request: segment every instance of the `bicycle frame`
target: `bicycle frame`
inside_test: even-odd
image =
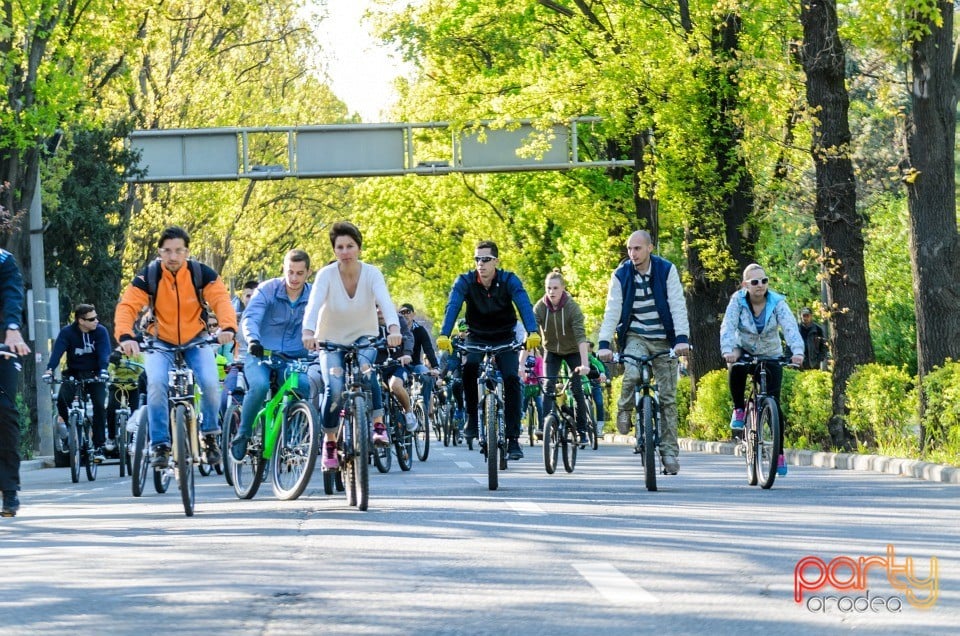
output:
[[[264,421],[264,438],[262,452],[262,457],[267,460],[272,459],[276,445],[277,438],[281,429],[286,405],[292,399],[300,399],[304,397],[299,395],[300,375],[307,373],[311,359],[302,359],[292,358],[275,353],[273,359],[259,362],[276,372],[290,362],[286,379],[266,402],[264,406],[257,414],[254,421]]]

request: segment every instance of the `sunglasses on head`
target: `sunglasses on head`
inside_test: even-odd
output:
[[[474,259],[476,263],[487,263],[497,258],[496,257],[487,255],[488,256],[475,256]]]
[[[764,277],[759,279],[752,279],[748,281],[750,285],[755,287],[762,284],[765,285],[768,283],[768,277]]]

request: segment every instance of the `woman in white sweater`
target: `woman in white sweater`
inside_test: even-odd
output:
[[[363,237],[356,226],[348,222],[337,222],[328,233],[337,260],[323,268],[316,275],[305,312],[302,331],[304,347],[317,351],[325,341],[349,346],[364,338],[375,340],[379,333],[377,306],[381,308],[388,329],[387,344],[393,348],[402,344],[398,315],[381,272],[376,267],[359,260]],[[336,435],[343,382],[343,352],[321,350],[320,362],[325,387],[321,402],[321,413],[325,436],[322,459],[325,468],[337,468]],[[371,347],[361,351],[361,369],[370,384],[373,412],[373,443],[386,444],[388,439],[383,421],[383,407],[379,383],[372,372],[372,364],[376,357],[376,349]]]

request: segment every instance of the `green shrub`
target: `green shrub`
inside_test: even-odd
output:
[[[678,379],[676,400],[678,415],[678,435],[685,436],[689,436],[689,427],[688,420],[691,407],[691,381],[689,376],[684,375]]]
[[[876,364],[859,366],[848,381],[846,396],[848,410],[847,425],[861,448],[874,448],[883,454],[906,455],[915,454],[917,447],[916,415],[919,410],[914,380],[904,369]]]
[[[785,433],[785,444],[788,448],[819,449],[829,448],[831,441],[827,424],[832,414],[832,377],[829,372],[814,370],[800,372],[785,368],[781,396],[781,405],[788,423]]]
[[[717,440],[728,439],[730,435],[729,422],[733,404],[729,393],[728,372],[724,369],[711,371],[698,380],[697,387],[697,398],[695,402],[690,408],[687,420],[686,434],[696,439],[709,440]]]
[[[31,428],[30,409],[24,400],[21,393],[19,391],[15,397],[15,403],[19,413],[20,442],[19,449],[19,453],[22,460],[28,460],[33,458],[34,446],[33,432]]]
[[[948,360],[943,366],[936,368],[924,378],[924,388],[926,399],[925,417],[923,423],[925,430],[924,448],[920,451],[925,455],[932,451],[941,451],[954,458],[953,464],[960,453],[960,363]]]

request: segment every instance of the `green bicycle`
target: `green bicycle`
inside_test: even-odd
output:
[[[282,500],[292,500],[298,498],[306,488],[312,475],[319,450],[319,439],[315,426],[315,415],[307,397],[299,394],[300,377],[305,374],[314,357],[295,358],[274,352],[271,357],[258,362],[271,368],[271,389],[264,407],[257,413],[244,458],[240,461],[234,460],[229,451],[223,453],[223,459],[227,463],[237,496],[242,499],[253,499],[263,480],[267,464],[272,466],[272,484],[275,495]],[[284,382],[277,388],[278,371],[284,367],[288,370]]]

